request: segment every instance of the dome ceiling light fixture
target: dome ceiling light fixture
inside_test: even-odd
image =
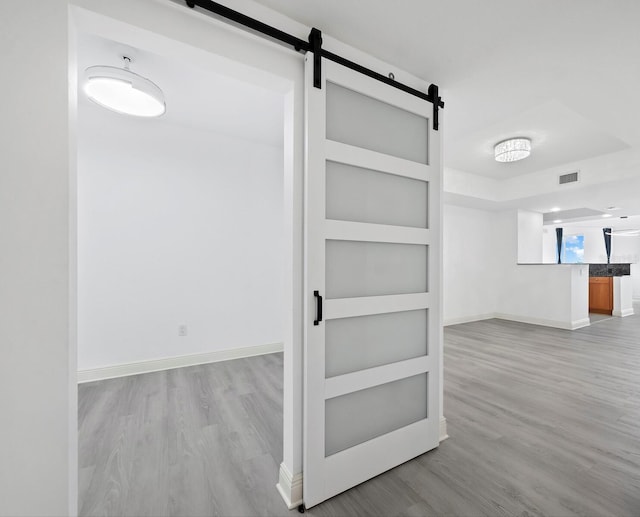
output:
[[[531,151],[531,139],[524,137],[517,137],[504,140],[494,145],[494,152],[495,160],[499,162],[513,162],[521,160],[528,157]]]
[[[91,66],[85,70],[85,81],[83,89],[90,100],[105,108],[118,113],[141,117],[158,117],[164,114],[166,110],[166,106],[162,90],[152,81],[133,72],[129,68],[131,61],[129,57],[123,56],[124,68],[108,66]]]

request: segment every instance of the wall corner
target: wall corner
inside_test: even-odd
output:
[[[289,510],[296,508],[303,503],[303,473],[301,472],[292,475],[284,463],[281,463],[279,473],[279,481],[276,486],[277,489],[283,499]]]

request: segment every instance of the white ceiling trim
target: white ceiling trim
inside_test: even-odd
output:
[[[497,180],[474,174],[445,167],[443,186],[445,193],[480,199],[494,203],[504,203],[544,195],[563,195],[573,191],[616,182],[620,183],[620,189],[625,190],[625,182],[640,180],[640,149],[630,149],[563,165],[505,180]],[[558,185],[558,175],[580,170],[580,181],[574,184]],[[640,193],[638,197],[640,203]]]

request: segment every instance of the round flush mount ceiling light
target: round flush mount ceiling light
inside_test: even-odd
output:
[[[531,151],[531,141],[529,138],[521,137],[504,140],[498,143],[494,147],[494,152],[495,160],[499,162],[513,162],[521,160],[528,157]]]
[[[118,113],[142,117],[159,117],[165,113],[166,107],[162,90],[153,82],[129,70],[130,58],[124,57],[124,68],[120,68],[108,66],[93,66],[85,69],[85,76],[84,91],[93,102],[105,108]]]

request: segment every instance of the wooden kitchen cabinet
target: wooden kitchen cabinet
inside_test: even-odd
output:
[[[613,310],[613,277],[589,277],[589,312],[611,315]]]

